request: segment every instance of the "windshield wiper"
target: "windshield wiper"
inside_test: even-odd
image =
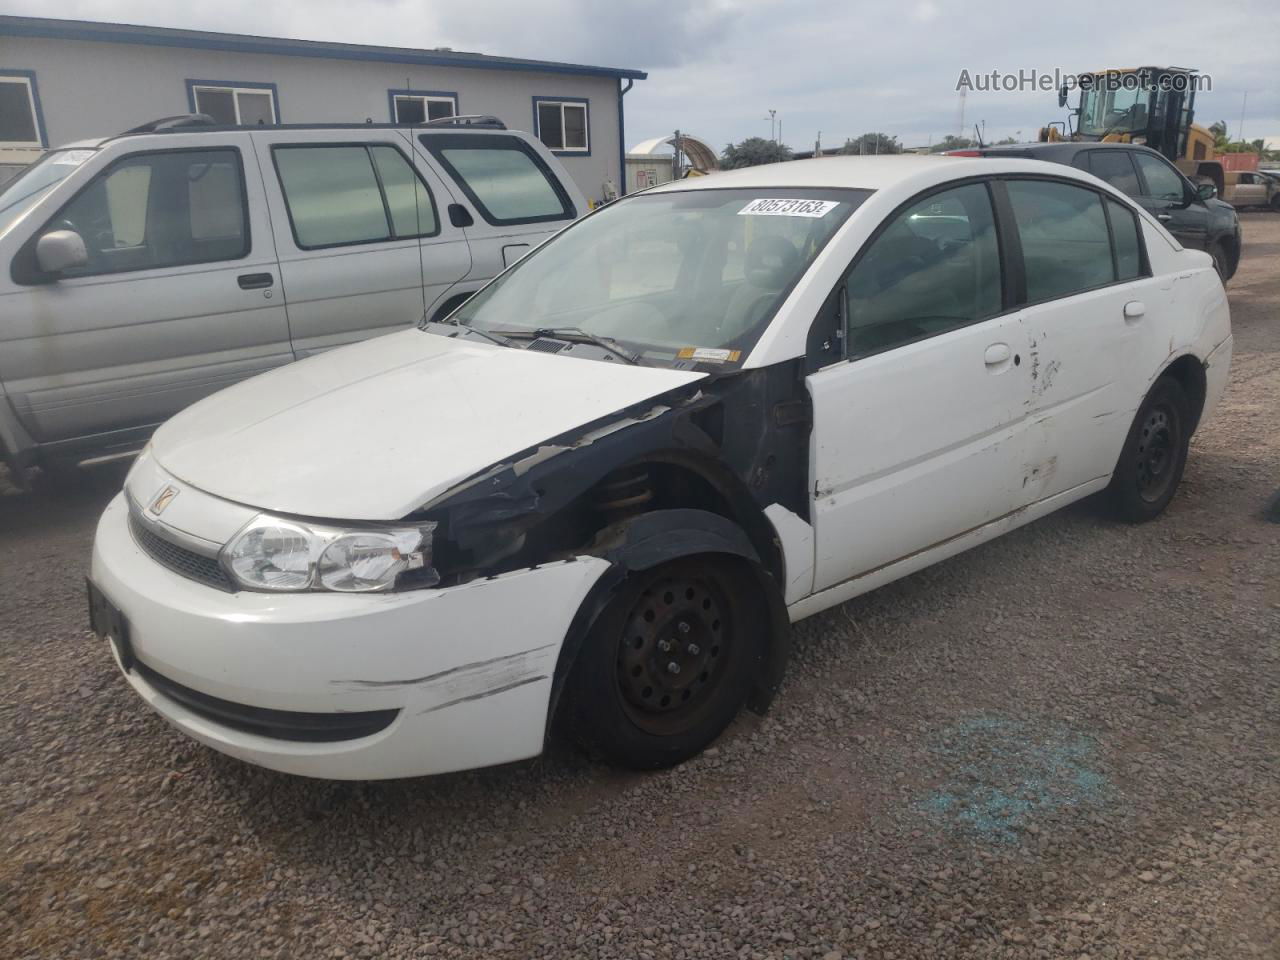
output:
[[[546,337],[580,343],[591,343],[619,357],[632,365],[640,364],[640,357],[622,347],[612,338],[596,335],[577,327],[544,327],[531,330],[500,330],[500,335],[513,339],[532,339],[540,337]]]
[[[513,344],[509,338],[462,322],[456,319],[451,319],[442,322],[479,335],[501,346],[509,347]],[[419,323],[419,329],[425,329],[429,321],[425,319]]]

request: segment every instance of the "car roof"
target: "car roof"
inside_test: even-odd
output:
[[[1071,168],[1043,161],[1009,157],[974,157],[907,155],[887,156],[839,156],[797,160],[718,172],[710,176],[669,182],[644,192],[648,194],[694,190],[773,188],[861,189],[877,191],[903,186],[918,188],[951,180],[1004,172],[1049,174],[1070,177],[1078,173]]]
[[[1071,155],[1085,150],[1102,149],[1117,149],[1157,153],[1151,148],[1141,144],[1116,142],[1090,141],[1054,141],[996,145],[980,148],[983,156],[1032,155],[1037,153]]]

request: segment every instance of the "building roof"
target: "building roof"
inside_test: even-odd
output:
[[[647,73],[637,69],[594,66],[559,62],[502,57],[441,49],[431,50],[267,37],[114,23],[0,15],[0,36],[45,38],[148,45],[254,54],[262,54],[431,66],[509,70],[638,79],[647,79]]]

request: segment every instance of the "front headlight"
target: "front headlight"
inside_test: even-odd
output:
[[[353,529],[312,524],[259,515],[230,540],[220,553],[223,566],[239,584],[251,590],[293,592],[315,590],[346,592],[372,592],[392,590],[405,572],[418,571],[413,583],[418,586],[432,586],[440,580],[431,563],[432,533],[436,525],[432,522],[414,526],[373,526]]]

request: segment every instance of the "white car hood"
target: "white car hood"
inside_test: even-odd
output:
[[[248,380],[197,403],[165,423],[153,437],[152,452],[159,464],[176,478],[216,496],[258,508],[295,515],[348,520],[400,518],[465,479],[518,452],[674,388],[701,379],[705,374],[540,353],[409,330],[325,353]]]

